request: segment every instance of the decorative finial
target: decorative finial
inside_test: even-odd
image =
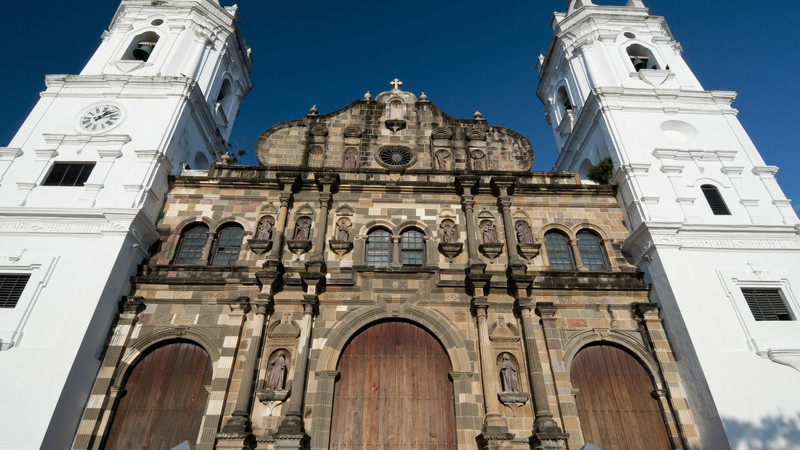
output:
[[[230,164],[232,159],[232,157],[229,152],[226,151],[221,157],[221,159],[222,163],[226,164]]]
[[[368,101],[372,98],[370,91],[367,91],[364,95],[364,99]]]
[[[421,92],[420,98],[419,96],[420,101],[427,101],[427,95],[423,92]]]
[[[310,108],[309,113],[311,115],[317,115],[318,111],[318,110],[315,104]]]
[[[476,110],[473,116],[475,120],[483,118],[482,117],[482,115],[480,111]]]
[[[399,86],[403,84],[398,78],[396,78],[391,82],[389,84],[394,86],[394,90],[399,90]]]

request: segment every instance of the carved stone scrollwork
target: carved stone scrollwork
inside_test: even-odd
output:
[[[306,239],[302,240],[292,239],[294,240],[287,240],[286,242],[289,249],[294,253],[299,256],[299,255],[309,251],[312,245],[311,240]]]

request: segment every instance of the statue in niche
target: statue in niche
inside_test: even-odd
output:
[[[475,157],[473,156],[472,164],[474,170],[482,170],[484,169],[483,164],[483,159],[481,158]]]
[[[271,240],[273,232],[273,223],[271,218],[265,217],[259,224],[257,229],[255,238],[259,240]]]
[[[280,350],[268,365],[270,366],[267,383],[267,389],[274,390],[283,389],[285,380],[286,364],[283,350]]]
[[[350,224],[348,220],[344,218],[340,218],[337,222],[337,227],[336,240],[341,241],[349,241],[350,237]]]
[[[520,392],[517,370],[514,366],[510,359],[510,355],[504,353],[500,371],[503,384],[503,392]]]
[[[483,222],[482,227],[482,236],[484,244],[493,244],[497,243],[496,231],[495,226],[493,222],[487,220]]]
[[[351,150],[348,150],[345,155],[345,159],[344,166],[345,169],[355,169],[356,167],[356,156],[355,151]]]
[[[440,227],[442,228],[442,238],[444,243],[455,243],[455,225],[450,220],[446,220],[441,223]]]
[[[531,244],[533,243],[532,239],[531,232],[529,225],[524,221],[518,221],[515,228],[517,232],[518,242],[522,244]]]
[[[398,100],[390,102],[390,106],[389,117],[391,119],[400,120],[404,119],[404,113],[403,109],[404,106],[402,102]]]
[[[309,240],[310,236],[311,220],[307,218],[302,218],[297,221],[295,235],[295,240]]]
[[[445,153],[444,152],[440,152],[436,154],[437,161],[439,170],[447,170],[447,157]]]

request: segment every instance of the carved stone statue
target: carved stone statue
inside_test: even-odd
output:
[[[283,351],[281,349],[269,364],[270,368],[267,383],[267,389],[274,390],[283,389],[284,385],[286,368],[286,364]]]
[[[350,224],[347,219],[341,218],[337,223],[337,229],[336,240],[341,241],[348,241],[350,238],[350,231],[349,233]]]
[[[473,161],[473,169],[476,170],[483,170],[483,164],[482,159],[474,158]]]
[[[303,218],[298,220],[296,225],[295,238],[297,240],[310,240],[310,234],[311,222],[308,218]]]
[[[263,240],[271,240],[273,231],[273,224],[270,218],[266,217],[259,224],[256,233],[256,239]]]
[[[440,152],[436,154],[436,156],[439,170],[447,170],[447,158],[444,152]]]
[[[345,155],[345,161],[344,168],[349,169],[355,169],[356,167],[356,155],[354,151],[350,150],[348,150]]]
[[[503,354],[503,361],[501,365],[501,376],[503,383],[503,392],[520,392],[517,371],[510,359],[509,354]]]
[[[482,235],[484,244],[492,244],[497,243],[496,232],[495,225],[490,221],[485,221],[482,226]]]
[[[519,221],[516,223],[516,227],[518,242],[522,244],[533,244],[530,227],[525,221]]]
[[[444,243],[455,243],[455,226],[450,220],[446,220],[441,223],[440,227],[442,228],[442,238]]]

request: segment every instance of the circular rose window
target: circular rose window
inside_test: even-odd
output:
[[[379,157],[381,161],[385,164],[389,166],[403,166],[408,164],[412,161],[412,156],[411,152],[405,149],[395,148],[388,149],[381,150]]]

